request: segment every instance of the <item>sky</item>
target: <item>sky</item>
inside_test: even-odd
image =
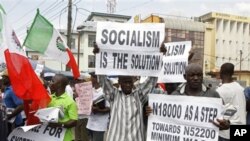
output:
[[[128,15],[133,17],[139,14],[142,18],[150,15],[151,14],[157,14],[161,16],[169,16],[194,17],[200,16],[210,12],[220,12],[237,15],[250,17],[250,0],[116,0],[116,10],[115,14]],[[67,29],[67,8],[68,0],[0,0],[0,2],[4,8],[7,13],[8,18],[12,26],[16,32],[19,39],[22,42],[26,36],[26,30],[31,24],[34,18],[36,13],[36,9],[40,8],[39,9],[41,14],[51,22],[56,28],[61,29]],[[73,0],[72,19],[72,25],[74,29],[82,23],[88,16],[92,12],[107,12],[106,0]]]

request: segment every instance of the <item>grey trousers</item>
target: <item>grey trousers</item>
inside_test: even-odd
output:
[[[90,130],[90,135],[91,141],[104,141],[104,133],[106,132],[102,131],[96,131]]]

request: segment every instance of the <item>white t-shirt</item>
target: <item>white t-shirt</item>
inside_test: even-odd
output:
[[[67,85],[65,89],[65,90],[70,97],[73,98],[73,91],[70,85]]]
[[[106,114],[100,113],[91,113],[91,114],[88,119],[87,128],[94,131],[106,131],[108,127],[109,115],[109,113],[104,113]],[[99,96],[104,95],[103,90],[101,87],[97,89],[93,88],[93,101],[99,97]],[[105,106],[108,107],[110,106],[108,102],[109,101],[105,101]]]
[[[246,123],[246,102],[244,94],[244,89],[239,83],[235,82],[230,82],[232,83],[225,83],[223,84],[215,90],[219,93],[219,94],[223,100],[225,105],[230,105],[234,107],[237,111],[233,116],[229,118],[231,126],[232,125],[238,124],[241,125],[245,125]],[[219,136],[224,137],[222,138],[230,139],[230,134],[229,130],[220,130]]]

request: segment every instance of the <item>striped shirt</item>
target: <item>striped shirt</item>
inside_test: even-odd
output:
[[[110,113],[111,117],[110,122],[107,138],[107,141],[145,141],[145,129],[143,123],[143,113],[142,108],[145,103],[147,99],[147,94],[153,89],[156,84],[157,80],[157,77],[152,77],[148,78],[145,82],[139,85],[137,85],[135,89],[133,89],[132,93],[128,95],[125,94],[120,90],[112,86],[112,82],[105,77],[107,76],[99,76],[99,81],[102,86],[103,86],[103,90],[106,96],[106,98],[110,103],[110,109],[111,109]]]

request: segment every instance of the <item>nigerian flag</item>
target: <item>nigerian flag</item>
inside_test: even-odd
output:
[[[79,70],[74,57],[72,53],[62,38],[60,34],[47,19],[40,15],[39,11],[37,11],[37,13],[30,29],[29,30],[28,34],[24,42],[24,46],[35,51],[37,51],[43,54],[61,62],[65,64],[72,69],[74,77],[77,78],[80,76]]]

